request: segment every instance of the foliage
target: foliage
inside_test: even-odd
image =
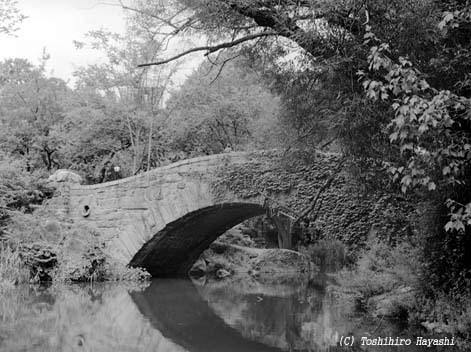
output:
[[[172,77],[175,71],[173,67],[162,69],[141,69],[137,67],[138,63],[149,60],[157,54],[163,44],[153,30],[145,30],[154,23],[150,21],[139,22],[129,17],[127,31],[123,36],[101,30],[88,33],[88,43],[75,42],[78,48],[89,47],[105,54],[106,60],[103,64],[81,67],[75,73],[77,80],[77,91],[86,96],[95,96],[95,103],[82,105],[78,110],[72,111],[65,127],[66,133],[77,140],[68,152],[72,158],[77,155],[73,162],[88,168],[87,172],[91,174],[90,166],[95,166],[94,182],[101,182],[97,176],[106,162],[111,162],[121,167],[123,177],[133,175],[159,165],[165,160],[167,150],[162,131],[170,114],[163,109],[163,101],[172,83]],[[93,124],[89,124],[88,116],[93,116]],[[106,136],[106,138],[96,138],[96,136]],[[92,149],[86,145],[91,142]],[[77,128],[84,133],[77,133]]]
[[[0,64],[0,143],[2,150],[16,156],[23,158],[28,170],[44,167],[49,170],[60,165],[56,155],[62,138],[53,132],[53,127],[63,119],[65,107],[71,99],[71,92],[63,80],[45,77],[45,64],[47,60],[47,55],[41,66],[35,67],[25,59],[8,59]]]
[[[373,297],[393,290],[400,287],[411,286],[417,286],[420,270],[420,263],[418,259],[418,249],[413,246],[409,243],[401,243],[394,247],[384,242],[378,241],[375,239],[370,239],[368,246],[362,254],[353,269],[345,269],[339,273],[339,279],[343,286],[352,290],[357,294],[357,302],[361,307],[365,308],[369,299]]]
[[[40,172],[31,173],[27,172],[25,164],[21,159],[17,159],[7,156],[0,151],[0,241],[7,233],[7,225],[12,215],[19,211],[23,212],[30,213],[49,196],[51,195],[51,190],[45,185],[43,177],[44,175]]]
[[[432,298],[426,297],[418,297],[418,308],[410,313],[410,321],[420,322],[424,322],[428,329],[439,332],[443,331],[461,336],[469,341],[469,331],[471,331],[471,297],[467,294],[462,294],[448,295],[438,292],[436,296]]]
[[[80,224],[72,224],[60,221],[43,209],[39,209],[34,214],[15,213],[9,220],[7,230],[9,235],[6,239],[7,245],[19,255],[19,265],[30,273],[26,281],[37,282],[51,281],[58,282],[70,281],[75,282],[104,281],[117,281],[122,280],[137,281],[149,279],[149,274],[140,268],[125,268],[122,264],[116,263],[104,252],[104,244],[100,239],[96,230]],[[9,260],[11,271],[15,266],[15,262]]]
[[[199,151],[206,154],[221,153],[227,148],[234,150],[253,148],[271,148],[277,144],[279,129],[279,102],[277,97],[270,93],[266,87],[258,81],[258,73],[247,68],[245,60],[241,58],[230,61],[231,57],[223,58],[213,64],[204,63],[186,80],[181,89],[172,95],[167,104],[167,109],[171,111],[168,131],[177,150],[182,150],[189,153]]]
[[[22,210],[27,212],[31,212],[35,205],[39,205],[42,201],[50,192],[44,184],[43,174],[39,172],[35,173],[28,173],[24,164],[21,159],[17,159],[7,156],[0,152],[0,208],[2,211],[11,210]]]
[[[0,292],[18,284],[25,283],[29,281],[29,271],[24,264],[21,258],[19,250],[11,247],[11,246],[0,241]]]
[[[400,180],[403,193],[412,188],[424,187],[430,191],[437,190],[449,198],[446,203],[452,216],[445,226],[445,230],[465,231],[465,224],[471,224],[471,203],[463,202],[462,197],[454,199],[456,191],[469,188],[466,183],[471,155],[467,126],[471,115],[471,104],[467,96],[458,94],[448,89],[436,89],[430,86],[422,73],[406,57],[398,56],[397,63],[391,58],[392,53],[388,44],[382,43],[372,31],[371,27],[367,25],[366,44],[375,43],[370,49],[369,68],[379,79],[375,79],[370,76],[363,82],[368,98],[390,102],[394,113],[394,117],[388,127],[390,131],[389,138],[392,143],[397,143],[403,158],[399,166],[392,165],[389,169],[395,179]],[[459,20],[453,21],[455,15],[446,13],[439,27],[443,29],[449,26],[454,29],[467,25],[466,21],[471,22],[466,9],[457,12],[456,16]],[[454,89],[458,92],[463,92],[462,88]],[[465,44],[471,49],[471,43]]]
[[[22,15],[17,6],[18,5],[16,0],[0,0],[0,34],[12,35],[12,34],[19,29],[19,25],[26,17]]]
[[[304,254],[309,256],[312,262],[318,266],[324,271],[334,272],[340,270],[346,263],[346,254],[345,245],[341,241],[337,240],[330,240],[322,239],[317,242],[313,244],[310,244],[305,247],[299,248],[299,251]]]

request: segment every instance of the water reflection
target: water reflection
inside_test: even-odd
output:
[[[301,279],[297,277],[256,279],[248,277],[240,277],[230,281],[202,281],[195,283],[185,280],[156,280],[146,287],[124,286],[120,284],[76,285],[48,287],[21,287],[3,294],[0,299],[0,351],[106,351],[211,352],[242,351],[246,352],[283,351],[349,351],[336,345],[340,335],[366,336],[370,333],[376,336],[411,336],[394,325],[382,323],[378,325],[363,318],[354,316],[348,305],[338,299],[332,299],[324,290],[326,277]],[[362,347],[357,345],[353,350],[360,351],[420,351],[425,350],[415,347]],[[437,351],[430,347],[427,351]]]
[[[227,324],[218,315],[214,313],[209,305],[198,293],[195,287],[190,281],[174,280],[155,281],[145,291],[130,293],[133,299],[139,309],[162,334],[192,352],[211,352],[232,351],[236,352],[245,351],[249,352],[256,351],[264,352],[281,350],[275,348],[271,348],[251,339],[246,339],[235,329]]]
[[[289,278],[284,277],[284,282],[272,277],[267,278],[263,281],[242,277],[229,282],[206,282],[202,285],[197,285],[200,295],[204,298],[215,313],[223,318],[226,324],[235,328],[247,339],[258,341],[284,351],[324,351],[334,348],[337,344],[339,337],[339,331],[346,331],[345,317],[335,320],[337,311],[327,301],[324,289],[326,277],[305,278],[297,276]],[[341,310],[337,313],[346,313],[343,306]]]

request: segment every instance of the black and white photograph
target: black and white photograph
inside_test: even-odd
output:
[[[0,0],[0,352],[471,352],[471,0]]]

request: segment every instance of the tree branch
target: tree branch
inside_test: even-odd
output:
[[[206,56],[217,51],[235,46],[247,41],[262,37],[273,36],[278,35],[278,33],[274,31],[265,31],[263,32],[257,33],[245,36],[230,42],[223,43],[213,46],[208,46],[196,47],[183,52],[167,59],[155,62],[142,64],[138,65],[138,67],[144,67],[165,64],[178,59],[191,53],[199,51],[207,51]]]

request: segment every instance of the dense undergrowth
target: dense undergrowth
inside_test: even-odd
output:
[[[100,240],[97,232],[91,228],[59,221],[52,215],[41,209],[33,214],[27,214],[19,212],[12,214],[8,222],[8,236],[3,235],[0,250],[0,265],[1,285],[5,287],[23,283],[60,282],[121,281],[119,280],[138,281],[147,279],[151,276],[142,269],[126,267],[110,258],[104,251],[104,244]]]
[[[336,276],[342,290],[353,296],[358,309],[373,315],[405,320],[412,325],[420,325],[433,332],[455,334],[465,340],[469,340],[471,328],[471,296],[467,291],[462,289],[447,292],[441,288],[431,286],[427,281],[430,273],[426,271],[427,266],[424,262],[421,255],[423,248],[416,242],[409,240],[393,244],[373,238],[368,240],[365,247],[356,263],[341,270]]]
[[[16,284],[46,282],[74,282],[120,280],[140,280],[148,278],[149,274],[140,269],[128,268],[113,261],[104,251],[104,244],[100,240],[98,234],[94,229],[60,220],[42,205],[52,195],[53,191],[48,185],[45,171],[28,172],[25,161],[11,158],[4,154],[0,154],[0,288],[7,288]]]

